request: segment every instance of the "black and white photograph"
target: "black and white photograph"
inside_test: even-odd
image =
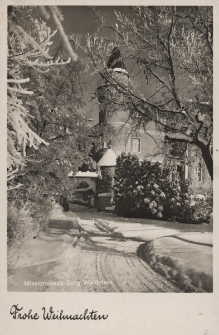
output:
[[[7,111],[7,168],[8,196],[7,217],[8,267],[7,271],[8,291],[27,292],[124,292],[157,293],[186,292],[190,293],[213,292],[212,254],[213,250],[213,17],[213,6],[120,6],[93,7],[71,6],[8,6]]]
[[[218,18],[219,10],[217,1],[173,1],[165,2],[120,2],[64,1],[27,2],[15,1],[1,3],[0,16],[1,63],[0,87],[2,111],[0,123],[1,179],[1,251],[3,263],[0,267],[2,300],[0,315],[3,334],[84,334],[101,335],[105,334],[174,335],[216,335],[219,329],[218,318],[218,264],[217,189],[219,144],[216,112],[219,99],[217,92],[219,36]]]

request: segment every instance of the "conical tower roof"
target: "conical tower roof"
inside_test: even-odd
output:
[[[125,67],[124,61],[121,54],[120,50],[118,46],[116,46],[112,51],[112,53],[108,60],[107,67],[112,69],[116,68],[120,68],[126,70],[126,65]]]
[[[115,152],[111,149],[107,149],[107,150],[97,164],[99,167],[104,166],[116,166],[116,156]]]

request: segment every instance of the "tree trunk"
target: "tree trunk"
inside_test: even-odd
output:
[[[201,141],[200,143],[199,141],[198,146],[201,150],[202,154],[202,156],[206,165],[208,171],[212,181],[213,179],[213,159],[211,155],[209,145],[204,145]]]

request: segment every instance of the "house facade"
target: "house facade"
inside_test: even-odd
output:
[[[159,131],[153,122],[149,123],[145,129],[141,128],[134,131],[132,121],[129,117],[129,111],[122,108],[124,106],[116,96],[115,83],[122,86],[129,85],[129,75],[126,68],[118,47],[115,47],[107,64],[112,78],[116,80],[113,82],[107,79],[107,74],[105,80],[103,79],[97,89],[99,105],[99,124],[103,126],[106,130],[102,135],[102,148],[99,152],[97,163],[109,147],[113,151],[117,157],[123,152],[136,154],[140,160],[148,160],[163,163],[165,158],[163,149],[167,141],[174,141],[171,136]],[[183,157],[177,161],[179,172],[182,180],[190,180],[194,189],[202,188],[207,189],[212,187],[212,183],[204,161],[191,144],[187,144]],[[177,144],[181,143],[173,135]],[[176,157],[177,156],[178,150],[175,150]],[[113,100],[115,106],[111,106]]]
[[[173,140],[170,135],[166,135],[165,144],[172,142],[172,150],[171,154],[176,159],[178,166],[178,171],[180,175],[182,181],[189,180],[191,187],[193,190],[201,193],[205,193],[212,190],[213,186],[210,176],[205,163],[198,148],[190,143],[185,143],[181,146],[182,142],[176,138],[175,134]],[[211,154],[213,157],[213,146],[211,146]],[[183,156],[181,154],[183,150]],[[181,152],[179,151],[181,147]]]
[[[118,90],[115,89],[115,85],[129,85],[129,76],[118,48],[114,48],[113,53],[108,62],[108,67],[111,79],[107,81],[107,73],[105,79],[101,80],[97,89],[97,93],[99,105],[99,124],[103,130],[101,138],[102,147],[95,155],[95,159],[97,163],[98,173],[95,177],[80,172],[75,176],[78,181],[78,186],[76,189],[76,195],[85,202],[91,203],[101,211],[110,206],[113,197],[111,189],[106,185],[104,191],[100,191],[100,187],[98,187],[98,180],[107,176],[113,176],[116,165],[116,158],[123,152],[128,153],[132,153],[138,156],[140,161],[147,160],[164,164],[167,158],[164,153],[164,148],[167,143],[172,143],[172,155],[176,158],[180,156],[179,147],[182,149],[180,139],[177,140],[175,133],[173,139],[170,134],[166,134],[158,130],[153,122],[148,123],[147,127],[134,130],[129,111],[122,102],[122,94],[118,94]],[[212,187],[212,183],[205,164],[201,156],[196,153],[192,145],[186,143],[186,148],[183,149],[183,154],[181,158],[177,159],[177,166],[180,176],[183,181],[189,179],[194,189],[206,190]],[[80,182],[83,177],[83,183]],[[85,194],[89,191],[88,195]]]
[[[133,132],[133,124],[131,119],[129,119],[129,111],[124,109],[124,105],[116,97],[117,92],[115,92],[114,83],[110,84],[106,78],[98,87],[97,90],[99,105],[99,125],[105,126],[106,132],[103,131],[102,140],[102,144],[103,148],[100,152],[104,153],[106,149],[110,147],[118,157],[123,152],[130,152],[136,154],[140,160],[148,159],[162,163],[163,159],[163,155],[161,146],[164,140],[164,134],[158,131],[153,122],[149,123],[146,129],[140,128]],[[129,75],[126,69],[119,50],[115,48],[116,58],[113,63],[112,58],[109,59],[108,66],[110,66],[109,71],[111,71],[111,76],[115,81],[117,83],[122,83],[122,85],[129,85]],[[111,105],[113,100],[114,106]],[[101,155],[97,157],[100,158]]]

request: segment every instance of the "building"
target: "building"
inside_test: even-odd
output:
[[[107,74],[98,87],[97,92],[99,104],[99,125],[104,126],[105,130],[102,135],[102,147],[97,158],[98,161],[109,146],[115,153],[117,157],[123,152],[130,152],[139,156],[140,160],[147,159],[161,162],[163,161],[162,144],[164,140],[164,134],[158,131],[153,122],[149,123],[146,129],[139,128],[134,131],[133,122],[129,116],[129,111],[125,109],[125,104],[122,100],[122,92],[121,94],[114,88],[115,84],[123,86],[129,85],[129,75],[126,69],[119,50],[118,47],[115,47],[107,64],[110,72],[110,79]],[[111,82],[114,78],[115,82]]]
[[[181,143],[181,139],[177,139],[175,133],[173,138],[168,134],[158,131],[154,123],[150,122],[144,130],[142,127],[135,129],[130,115],[129,110],[125,108],[125,104],[123,100],[123,87],[130,85],[129,76],[120,52],[119,48],[115,47],[107,64],[108,68],[107,72],[101,80],[97,88],[97,93],[99,105],[99,124],[103,129],[101,138],[102,148],[95,154],[95,158],[97,165],[102,177],[109,175],[113,176],[116,164],[116,158],[123,152],[136,154],[140,160],[148,160],[163,163],[165,159],[164,150],[165,143],[171,142],[173,148],[172,155],[180,158],[177,160],[178,164],[178,170],[182,180],[190,179],[193,183],[194,188],[201,187],[207,188],[211,186],[211,181],[203,159],[198,156],[194,153],[192,145],[187,145],[183,150],[184,154],[180,157]],[[103,196],[99,197],[95,204],[102,210],[104,206],[109,206],[112,199],[112,193],[110,189],[106,187],[102,193]],[[84,194],[79,185],[77,193]],[[86,187],[91,191],[87,182]],[[97,193],[99,192],[97,186]]]

